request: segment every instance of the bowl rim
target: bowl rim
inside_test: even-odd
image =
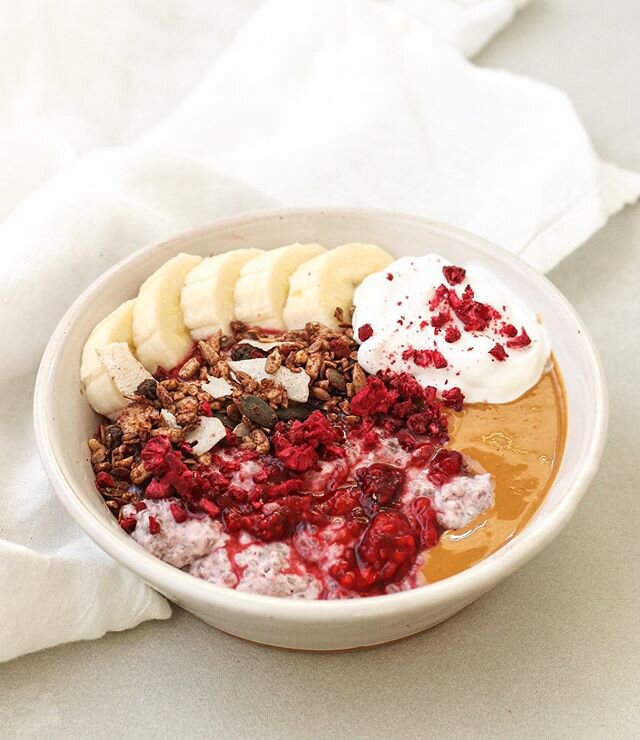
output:
[[[571,518],[595,474],[605,445],[608,425],[608,392],[601,360],[587,329],[572,305],[546,277],[511,253],[483,238],[457,227],[423,217],[391,210],[367,208],[318,207],[314,208],[283,208],[252,211],[213,220],[203,225],[146,245],[119,261],[93,281],[75,300],[62,317],[51,336],[42,357],[35,384],[33,414],[36,443],[44,469],[59,499],[69,514],[100,548],[151,586],[176,600],[195,601],[264,618],[310,622],[329,617],[361,620],[409,610],[421,610],[447,604],[471,594],[470,600],[487,591],[537,554],[558,535]],[[463,243],[491,259],[497,251],[501,260],[551,293],[555,301],[561,302],[579,331],[594,384],[595,395],[591,437],[578,469],[574,470],[561,500],[534,529],[527,526],[510,541],[508,550],[503,547],[488,557],[461,572],[431,584],[406,591],[356,599],[332,600],[297,600],[237,591],[196,578],[148,553],[127,536],[91,511],[66,477],[56,457],[49,432],[52,421],[49,411],[53,399],[52,384],[48,382],[54,371],[66,336],[84,308],[115,274],[160,248],[170,249],[172,244],[222,229],[255,222],[289,218],[321,218],[325,216],[405,221]]]

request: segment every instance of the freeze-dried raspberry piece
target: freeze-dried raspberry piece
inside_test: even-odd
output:
[[[444,405],[456,411],[461,411],[463,406],[464,399],[464,395],[459,387],[454,387],[441,392]]]
[[[500,362],[504,361],[508,358],[508,354],[506,352],[504,348],[500,343],[496,343],[489,352],[494,358]]]
[[[466,274],[466,270],[462,267],[456,266],[450,265],[452,266],[444,266],[442,269],[444,275],[448,283],[453,286],[461,283],[465,278]]]
[[[367,323],[362,325],[358,330],[358,339],[363,342],[369,339],[373,334],[373,330],[370,324]]]
[[[457,341],[461,338],[461,334],[459,329],[456,326],[446,327],[444,339],[448,343],[453,343]]]
[[[508,340],[506,344],[508,348],[513,349],[520,349],[525,347],[531,344],[531,340],[526,331],[522,326],[520,335]]]
[[[373,376],[369,376],[365,386],[356,394],[353,397],[350,404],[351,412],[359,416],[368,416],[379,413],[387,413],[390,407],[397,399],[397,393],[389,391],[381,379]]]

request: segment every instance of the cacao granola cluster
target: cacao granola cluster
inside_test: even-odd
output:
[[[187,466],[210,465],[212,453],[195,454],[185,442],[185,435],[197,427],[201,417],[218,417],[228,430],[226,442],[263,455],[271,451],[271,431],[278,421],[304,420],[315,410],[321,410],[332,423],[339,418],[349,425],[359,424],[360,416],[351,412],[350,401],[367,383],[367,375],[357,361],[357,347],[350,324],[343,323],[337,331],[317,323],[309,323],[301,330],[279,332],[267,331],[232,321],[230,334],[217,333],[206,340],[199,341],[190,355],[181,365],[169,371],[160,368],[153,379],[143,381],[115,423],[101,425],[89,444],[97,484],[109,508],[117,514],[123,505],[136,502],[140,497],[134,487],[141,487],[151,476],[140,457],[141,446],[151,438],[161,436],[182,448]],[[293,373],[305,373],[308,378],[309,398],[303,403],[290,400],[285,387],[269,376],[276,374],[281,367]],[[229,362],[264,358],[266,377],[259,380],[240,370],[231,368]],[[227,381],[230,392],[221,397],[212,396],[203,386],[213,378]]]

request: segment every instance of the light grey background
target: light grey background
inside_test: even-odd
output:
[[[640,735],[640,617],[639,546],[640,492],[635,478],[640,450],[640,206],[623,212],[550,275],[580,312],[602,352],[611,392],[611,432],[602,468],[572,523],[550,548],[498,588],[443,625],[404,642],[364,652],[320,655],[290,653],[251,645],[215,631],[177,608],[170,622],[149,624],[93,642],[72,644],[22,658],[0,667],[0,737],[109,738],[126,737],[307,738],[540,737],[625,738]],[[501,67],[551,83],[569,93],[600,154],[640,171],[640,3],[636,0],[537,0],[476,60],[484,66]]]

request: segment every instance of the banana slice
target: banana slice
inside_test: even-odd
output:
[[[248,248],[231,251],[203,259],[201,263],[188,273],[181,294],[181,306],[184,322],[194,340],[206,339],[220,329],[224,334],[230,331],[230,322],[234,317],[234,289],[242,268],[248,261],[262,254],[262,250]]]
[[[328,251],[301,264],[291,276],[289,282],[289,295],[283,313],[285,325],[288,329],[301,329],[309,321],[316,321],[337,329],[338,323],[334,315],[337,307],[343,309],[345,320],[350,320],[354,289],[370,274],[380,271],[393,261],[393,257],[380,247],[372,244],[349,243]]]
[[[235,286],[235,313],[236,319],[265,328],[284,328],[282,311],[287,300],[290,275],[304,262],[324,252],[325,248],[318,244],[293,244],[268,251],[246,263]]]
[[[152,376],[138,361],[132,353],[129,344],[125,342],[115,342],[96,348],[96,353],[119,391],[126,398],[132,397],[142,382],[146,380],[153,380]]]
[[[192,339],[184,323],[180,303],[181,291],[187,274],[201,262],[201,257],[181,253],[166,262],[142,284],[134,307],[133,322],[133,337],[138,358],[144,367],[152,373],[160,366],[168,370],[176,366],[187,353],[192,345]]]
[[[122,409],[127,405],[128,401],[120,392],[99,357],[96,351],[114,343],[124,342],[131,348],[133,344],[132,322],[135,298],[122,304],[95,326],[84,346],[81,360],[80,377],[89,403],[97,412],[111,418],[115,418]]]

